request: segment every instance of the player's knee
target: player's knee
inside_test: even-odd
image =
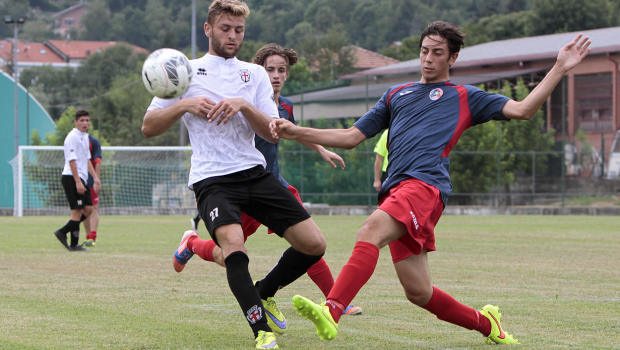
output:
[[[324,254],[327,247],[326,240],[319,230],[317,233],[313,235],[313,238],[309,241],[305,245],[301,251],[305,254],[313,256],[319,256]]]
[[[357,241],[362,241],[370,243],[378,247],[382,247],[385,245],[382,240],[376,229],[372,228],[372,226],[365,223],[358,231],[356,238]]]
[[[425,286],[417,286],[413,287],[405,287],[405,294],[408,300],[412,303],[416,305],[421,307],[427,304],[430,299],[432,295],[432,287],[428,288]]]
[[[318,256],[318,255],[322,255],[325,253],[327,245],[324,237],[319,231],[319,236],[317,241],[315,245],[314,244],[314,249],[311,255]]]

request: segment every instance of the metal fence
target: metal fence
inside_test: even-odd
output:
[[[551,152],[485,152],[453,151],[450,156],[451,161],[450,170],[454,190],[449,199],[450,204],[492,206],[545,205],[566,206],[568,200],[577,197],[597,197],[620,193],[620,180],[610,180],[602,178],[601,164],[585,161],[586,155],[577,155],[571,159],[563,151]],[[312,203],[324,203],[330,205],[376,205],[377,194],[373,187],[373,167],[375,156],[374,152],[353,150],[339,152],[347,164],[345,170],[333,169],[314,152],[307,150],[288,150],[280,152],[280,167],[282,176],[292,185],[298,188],[304,201]]]

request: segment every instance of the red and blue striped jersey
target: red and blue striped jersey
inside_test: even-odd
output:
[[[418,82],[392,86],[384,94],[374,107],[354,124],[369,139],[389,126],[388,145],[388,161],[387,176],[379,193],[379,199],[387,194],[391,188],[405,179],[414,178],[421,180],[439,189],[445,206],[452,189],[449,173],[449,154],[464,131],[471,126],[493,120],[507,120],[501,111],[505,104],[509,99],[505,96],[489,93],[469,85],[459,86],[447,82],[425,84]]]

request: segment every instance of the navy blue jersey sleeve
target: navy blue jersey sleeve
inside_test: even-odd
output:
[[[388,89],[375,105],[357,121],[353,124],[369,139],[388,127],[390,120],[390,114],[387,102],[391,89]]]
[[[293,102],[288,98],[281,96],[279,98],[279,103],[278,110],[280,117],[286,119],[290,121],[294,124],[297,125],[297,123],[294,117],[293,112]]]
[[[484,123],[493,120],[507,120],[507,118],[503,115],[502,110],[504,106],[509,99],[508,97],[502,95],[486,92],[476,87],[467,85],[468,101],[473,125]]]
[[[98,139],[91,135],[89,135],[89,139],[92,145],[91,158],[92,159],[102,159],[102,154],[101,145]]]

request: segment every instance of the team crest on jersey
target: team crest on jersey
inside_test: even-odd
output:
[[[250,80],[250,74],[249,70],[245,69],[241,69],[239,72],[240,77],[243,82],[248,83]]]
[[[443,94],[443,90],[440,88],[436,88],[432,90],[431,90],[429,94],[429,98],[434,101],[438,100]]]

